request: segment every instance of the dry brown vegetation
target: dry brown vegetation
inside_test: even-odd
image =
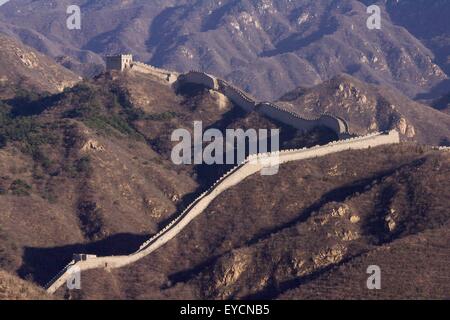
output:
[[[55,298],[48,294],[41,288],[35,285],[21,279],[14,275],[8,273],[0,269],[0,300],[50,300]]]
[[[146,75],[112,73],[103,75],[92,81],[86,81],[59,94],[48,96],[26,92],[19,98],[3,101],[1,105],[0,150],[0,200],[2,207],[0,218],[0,235],[3,240],[0,249],[0,266],[6,270],[18,273],[21,277],[34,280],[42,285],[70,260],[73,253],[82,252],[101,254],[124,254],[132,252],[151,234],[156,232],[196,196],[227,170],[227,166],[175,166],[170,160],[171,143],[170,134],[174,129],[182,127],[192,130],[194,120],[202,120],[205,127],[211,126],[222,129],[242,124],[246,127],[277,126],[255,115],[245,115],[230,104],[219,106],[216,98],[201,88],[181,88],[178,95],[169,87]],[[300,146],[330,139],[328,132],[319,130],[308,138],[285,127],[284,141]],[[291,141],[294,136],[300,141]]]
[[[0,51],[0,99],[13,98],[17,92],[24,89],[31,90],[35,92],[49,92],[54,93],[62,91],[65,87],[69,87],[82,80],[79,76],[59,65],[50,58],[21,43],[21,42],[0,32],[0,40],[1,44]]]

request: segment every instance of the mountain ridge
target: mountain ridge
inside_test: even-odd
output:
[[[100,56],[111,53],[132,52],[142,61],[161,67],[183,72],[193,69],[201,69],[226,79],[245,89],[262,100],[273,100],[298,86],[312,86],[343,72],[350,73],[362,80],[396,87],[411,98],[442,86],[437,92],[433,93],[434,98],[446,90],[445,80],[449,78],[433,61],[434,54],[404,28],[393,24],[388,15],[383,16],[383,30],[367,30],[365,22],[368,16],[362,1],[346,0],[341,3],[324,1],[278,2],[249,0],[238,2],[229,1],[225,3],[185,1],[155,2],[133,1],[126,4],[111,0],[94,5],[84,1],[80,3],[87,32],[70,31],[65,28],[65,16],[64,7],[68,2],[60,2],[57,6],[41,7],[29,0],[20,0],[4,5],[0,11],[5,10],[4,19],[8,25],[0,24],[0,29],[16,36],[81,72],[86,65],[102,65]],[[50,14],[54,22],[50,27],[43,18],[45,7],[45,15]],[[31,27],[36,29],[30,34]],[[447,4],[441,4],[445,10]]]
[[[0,40],[2,44],[0,51],[0,90],[0,94],[3,99],[14,96],[13,87],[16,90],[23,90],[34,91],[34,93],[42,93],[44,92],[55,93],[63,91],[66,87],[71,87],[83,79],[79,76],[61,66],[50,58],[17,41],[17,40],[6,36],[0,33]]]

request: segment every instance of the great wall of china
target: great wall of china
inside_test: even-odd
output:
[[[171,84],[175,82],[178,78],[178,74],[177,74],[173,72],[158,68],[155,67],[144,63],[138,62],[133,62],[131,69],[133,71],[149,74],[152,74]]]
[[[110,68],[122,71],[128,69],[133,71],[152,75],[169,84],[173,84],[178,85],[183,83],[196,84],[217,92],[224,96],[236,105],[247,112],[251,112],[256,111],[272,119],[293,127],[302,131],[308,131],[319,126],[326,127],[332,130],[342,139],[352,136],[349,130],[349,126],[345,120],[331,114],[323,114],[317,117],[311,118],[303,117],[276,104],[269,102],[257,102],[257,100],[245,92],[226,81],[200,71],[191,71],[185,74],[180,74],[167,70],[158,68],[141,62],[133,61],[132,55],[110,56],[111,62],[109,62]]]
[[[125,266],[135,262],[145,257],[161,247],[173,238],[206,209],[213,200],[226,190],[238,184],[248,177],[274,164],[280,164],[319,157],[348,150],[361,150],[380,146],[400,143],[400,137],[397,131],[370,134],[366,136],[349,138],[351,136],[347,123],[343,119],[330,115],[322,115],[318,118],[308,119],[299,116],[274,104],[267,102],[258,103],[246,93],[226,82],[202,72],[192,71],[186,74],[175,77],[174,73],[135,62],[130,69],[138,72],[151,73],[170,83],[181,82],[197,84],[221,93],[234,103],[249,112],[256,111],[301,130],[309,130],[316,126],[325,126],[335,131],[343,140],[332,142],[323,146],[316,146],[311,148],[295,149],[263,154],[251,155],[242,163],[236,166],[221,178],[195,200],[181,213],[165,227],[140,246],[138,250],[129,255],[98,257],[94,255],[75,255],[79,258],[73,260],[52,279],[45,287],[48,293],[53,293],[72,277],[73,273],[99,268],[108,270]],[[450,151],[449,149],[439,147],[438,150]]]
[[[218,92],[222,94],[235,104],[248,112],[256,111],[272,119],[293,127],[302,131],[308,131],[316,127],[321,126],[326,127],[332,130],[341,138],[347,138],[351,136],[347,122],[343,119],[330,114],[323,114],[315,118],[307,118],[285,109],[280,106],[270,102],[258,102],[252,97],[224,80],[219,79],[206,73],[197,71],[191,71],[178,77],[178,83],[186,83],[197,84]]]
[[[141,259],[158,249],[172,239],[180,232],[194,219],[203,212],[216,197],[226,190],[238,184],[246,178],[258,172],[267,166],[268,163],[278,164],[314,158],[348,150],[359,150],[371,148],[383,145],[396,144],[400,142],[400,138],[398,132],[394,130],[387,133],[374,133],[366,136],[333,142],[323,146],[319,146],[294,150],[287,150],[278,152],[254,155],[249,157],[242,163],[231,170],[220,179],[208,190],[202,194],[194,201],[178,216],[157,234],[142,244],[138,250],[130,255],[97,257],[93,255],[89,255],[77,261],[73,260],[45,286],[48,293],[53,293],[65,283],[72,276],[73,272],[80,272],[93,269],[102,268],[108,270],[125,266]]]

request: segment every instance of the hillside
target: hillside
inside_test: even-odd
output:
[[[450,72],[450,35],[448,31],[447,17],[450,15],[450,7],[446,0],[437,0],[432,2],[425,0],[412,0],[390,1],[381,0],[374,2],[385,8],[394,23],[404,27],[427,47],[432,50],[436,58],[436,62],[448,75]],[[374,1],[363,0],[367,4],[373,4]]]
[[[347,121],[354,132],[361,135],[376,131],[396,128],[402,135],[405,140],[434,145],[448,145],[448,140],[450,136],[450,118],[448,114],[411,100],[397,91],[384,86],[378,86],[364,83],[351,76],[343,74],[311,88],[299,88],[282,96],[278,103],[291,111],[308,116],[327,112],[341,117]]]
[[[173,129],[185,127],[192,132],[193,120],[202,120],[204,127],[227,128],[281,128],[281,145],[288,147],[310,146],[336,139],[335,135],[326,130],[318,129],[308,134],[302,134],[255,114],[245,114],[239,109],[201,87],[180,87],[178,94],[168,85],[149,75],[137,73],[119,74],[114,72],[104,74],[91,81],[85,81],[61,93],[52,95],[34,95],[25,99],[14,99],[2,102],[0,122],[0,202],[2,207],[0,237],[5,240],[1,242],[0,267],[24,277],[30,277],[42,286],[70,259],[73,253],[86,251],[104,255],[133,252],[150,234],[155,233],[170,220],[172,216],[208,187],[230,167],[205,165],[175,166],[169,158],[173,143],[169,140]],[[43,225],[40,221],[52,221]]]
[[[403,239],[393,241],[389,246],[368,252],[355,257],[346,263],[337,266],[317,276],[303,282],[297,288],[288,290],[279,298],[287,299],[396,299],[400,296],[404,299],[429,299],[431,291],[433,298],[448,299],[449,285],[449,274],[447,270],[448,260],[447,245],[450,239],[447,225],[435,230],[423,232],[418,235],[410,236]],[[383,272],[382,277],[382,290],[367,294],[367,290],[364,286],[367,277],[366,270],[368,265],[379,264]]]
[[[43,289],[38,287],[15,276],[4,271],[0,270],[0,300],[50,300],[55,298],[46,293]]]
[[[447,298],[449,273],[445,266],[450,258],[446,249],[449,237],[448,194],[449,154],[421,148],[411,145],[401,145],[340,153],[314,160],[296,162],[282,166],[279,174],[272,176],[252,176],[220,196],[196,219],[175,238],[155,253],[129,266],[106,273],[99,270],[85,272],[83,278],[86,284],[81,292],[73,293],[73,298],[168,299],[314,298],[330,286],[334,288],[323,297],[334,298]],[[381,266],[383,272],[383,290],[375,292],[365,289],[366,269],[369,263]],[[404,281],[408,274],[421,281]],[[67,293],[63,288],[58,293],[59,297]],[[338,289],[347,286],[340,297]]]
[[[196,1],[192,0],[148,1],[142,0],[130,1],[106,0],[99,2],[79,1],[83,14],[83,30],[68,30],[65,23],[67,6],[73,3],[67,0],[55,2],[49,1],[15,0],[0,7],[0,30],[53,57],[65,65],[83,74],[92,75],[102,63],[101,55],[131,51],[140,61],[182,72],[192,69],[205,71],[231,81],[262,100],[274,100],[286,92],[300,86],[312,86],[345,72],[361,80],[393,87],[410,97],[434,98],[448,90],[448,76],[441,70],[446,67],[444,42],[439,37],[445,37],[446,16],[449,6],[447,1],[434,2],[432,7],[421,1],[410,10],[403,0],[397,5],[390,5],[383,17],[382,30],[368,30],[366,24],[367,14],[365,4],[356,0],[334,1],[325,0],[279,1]],[[415,16],[408,13],[414,10],[425,14],[427,26],[430,21],[435,25],[427,35],[417,32]]]
[[[56,93],[62,91],[65,87],[70,87],[81,80],[79,76],[66,69],[48,57],[25,45],[12,38],[0,33],[0,40],[1,44],[0,51],[0,98],[8,98],[14,96],[16,91],[20,89],[25,89],[36,93],[45,92]]]
[[[265,117],[257,111],[245,113],[219,93],[199,85],[181,82],[174,87],[154,75],[131,72],[108,72],[54,94],[21,90],[20,96],[0,101],[0,269],[43,286],[71,260],[73,253],[88,253],[100,255],[124,255],[133,252],[146,240],[160,230],[199,195],[228,170],[229,166],[186,165],[176,167],[169,158],[174,143],[169,138],[174,129],[185,128],[192,132],[193,120],[202,120],[204,128],[216,128],[223,132],[226,128],[281,128],[281,148],[310,147],[337,139],[337,134],[321,126],[306,134]],[[298,288],[343,266],[333,280],[348,279],[350,270],[359,270],[366,256],[381,259],[376,250],[390,250],[391,245],[407,257],[416,238],[429,239],[430,246],[414,248],[419,261],[425,261],[430,247],[437,260],[428,268],[423,262],[413,266],[410,272],[434,272],[435,276],[402,292],[400,282],[393,282],[393,288],[385,295],[439,298],[448,290],[441,279],[449,279],[446,270],[440,270],[449,258],[447,253],[438,250],[448,235],[448,200],[449,153],[410,143],[359,151],[349,151],[281,166],[280,173],[274,176],[253,175],[219,196],[203,213],[163,248],[134,264],[108,273],[99,270],[83,273],[81,291],[68,292],[60,288],[56,297],[68,299],[119,298],[135,299],[152,298],[206,298],[210,299],[299,297]],[[389,124],[384,117],[405,116],[408,127],[411,115],[426,107],[399,96],[344,75],[309,89],[302,89],[286,95],[281,103],[297,112],[331,112],[348,119],[352,129],[360,133],[367,132],[366,117],[376,117],[378,125],[369,130],[385,130]],[[443,128],[447,121],[444,113],[430,109],[419,114],[420,123],[410,122],[418,133],[410,139],[433,143],[449,134]],[[402,272],[397,259],[379,261],[392,275]],[[379,107],[385,101],[399,106],[397,113],[383,113],[387,110]],[[422,126],[432,123],[434,129],[425,134]],[[313,97],[322,103],[309,109]]]

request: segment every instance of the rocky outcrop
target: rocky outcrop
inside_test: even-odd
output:
[[[100,151],[104,151],[105,149],[98,141],[91,139],[90,139],[82,146],[81,151],[84,152]]]
[[[415,135],[415,129],[413,125],[409,124],[405,118],[403,117],[401,117],[398,121],[395,127],[399,132],[401,134],[409,138],[413,138]]]

